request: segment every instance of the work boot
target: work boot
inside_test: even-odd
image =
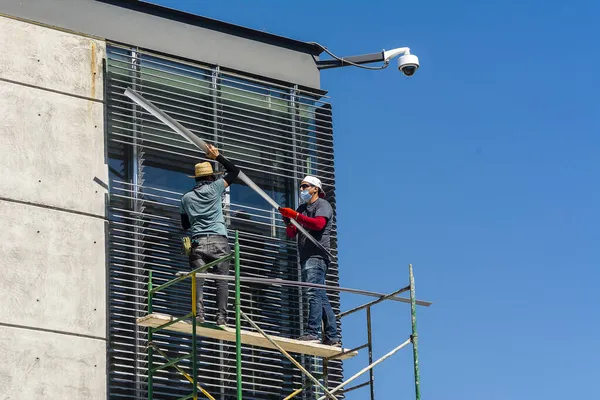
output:
[[[300,336],[297,340],[303,341],[311,343],[320,343],[320,341],[318,337],[314,335],[310,334],[307,334]]]
[[[325,339],[323,342],[323,344],[329,346],[340,347],[341,349],[341,340],[337,338],[333,339]]]

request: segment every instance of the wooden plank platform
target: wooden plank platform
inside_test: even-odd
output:
[[[322,357],[332,357],[348,350],[337,347],[314,343],[309,343],[293,339],[274,336],[270,336],[273,340],[285,350],[291,353],[305,354]],[[196,330],[198,336],[206,337],[235,343],[236,339],[236,332],[235,328],[229,327],[222,327],[215,325],[206,323],[201,325],[197,325]],[[241,330],[241,338],[243,344],[273,349],[277,349],[266,338],[259,333],[245,330]],[[137,319],[138,325],[155,328],[176,319],[171,315],[159,313],[153,313]],[[192,323],[185,321],[179,321],[163,329],[189,334],[192,335]],[[335,358],[341,360],[350,358],[356,356],[358,352],[354,351]]]

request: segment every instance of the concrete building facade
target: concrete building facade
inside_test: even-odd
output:
[[[0,251],[2,299],[0,311],[0,399],[63,398],[106,398],[106,345],[107,341],[106,276],[106,209],[107,189],[95,181],[108,182],[104,145],[103,65],[105,42],[7,18],[0,17],[0,169],[2,173],[0,188]]]
[[[335,208],[335,189],[331,108],[321,88],[315,60],[321,51],[313,45],[136,1],[98,0],[0,1],[0,225],[0,285],[3,295],[0,304],[0,399],[94,399],[147,399],[146,332],[135,324],[135,318],[145,314],[146,286],[150,270],[160,282],[187,268],[187,262],[179,250],[178,200],[192,185],[185,177],[204,156],[121,94],[127,86],[138,90],[182,123],[215,144],[281,205],[296,206],[298,181],[309,172],[321,177]],[[224,200],[229,232],[240,231],[243,275],[299,280],[295,242],[286,239],[280,217],[243,185],[232,185]],[[258,287],[243,287],[243,307],[266,330],[277,335],[291,337],[301,334],[306,310],[299,289]],[[301,374],[275,351],[244,347],[244,399],[280,398],[303,383]],[[215,398],[228,399],[235,393],[234,344],[205,339],[202,344],[200,377]],[[190,390],[174,370],[157,377],[154,398],[180,398]],[[178,316],[187,313],[189,294],[183,286],[158,299],[155,308]],[[190,345],[185,335],[161,336],[163,347],[173,355]],[[341,381],[342,367],[341,362],[329,364],[331,384]],[[332,262],[326,283],[338,284],[337,262]],[[318,371],[321,362],[308,356],[301,361]],[[215,294],[208,288],[206,296],[209,316]],[[339,312],[339,295],[331,297],[334,308]],[[338,243],[334,228],[332,246],[335,253]]]

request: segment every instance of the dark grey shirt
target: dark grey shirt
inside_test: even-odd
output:
[[[296,211],[311,218],[320,217],[324,217],[327,219],[327,223],[322,231],[307,230],[325,249],[330,250],[330,234],[332,227],[333,210],[330,204],[325,200],[321,198],[311,204],[301,204]],[[329,259],[327,255],[300,232],[297,234],[298,250],[301,262],[311,257],[317,257],[325,259]]]

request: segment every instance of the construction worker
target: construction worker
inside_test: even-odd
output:
[[[286,233],[289,238],[295,237],[298,233],[296,227],[292,225],[290,219],[294,219],[305,228],[323,247],[329,251],[330,245],[330,234],[332,226],[333,211],[329,202],[324,199],[325,195],[321,181],[313,176],[306,176],[300,185],[300,195],[302,203],[296,210],[289,208],[280,208],[279,210],[286,224]],[[323,341],[324,345],[339,346],[340,340],[337,330],[336,318],[324,289],[307,288],[306,292],[309,308],[306,334],[300,337],[299,340],[317,343],[321,341],[321,323],[323,320],[325,337]],[[310,283],[325,285],[325,278],[330,261],[328,254],[314,244],[302,234],[299,234],[297,239],[302,273],[302,281]]]
[[[232,162],[224,158],[214,146],[208,145],[207,157],[217,161],[225,167],[227,174],[222,178],[216,179],[220,172],[214,172],[210,162],[203,162],[195,165],[195,174],[189,177],[195,178],[196,182],[194,188],[183,195],[180,210],[182,228],[190,232],[192,247],[189,259],[191,268],[195,269],[232,253],[228,240],[226,227],[222,209],[222,196],[226,188],[234,183],[240,171]],[[216,325],[227,325],[227,317],[228,287],[226,280],[216,280],[217,291],[216,302],[217,308]],[[197,303],[197,323],[205,323],[205,313],[203,301],[203,293],[204,279],[197,279],[196,299]],[[228,275],[231,262],[226,261],[218,264],[212,268],[211,272],[221,275]]]

